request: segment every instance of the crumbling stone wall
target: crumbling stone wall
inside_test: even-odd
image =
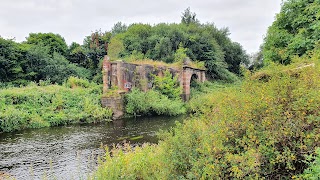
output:
[[[205,70],[190,67],[186,64],[180,69],[169,67],[163,67],[161,66],[155,67],[151,65],[141,64],[137,64],[127,63],[122,61],[118,61],[110,62],[108,56],[105,56],[103,63],[103,89],[104,93],[108,91],[108,89],[116,87],[118,89],[127,92],[131,90],[134,87],[140,88],[141,90],[146,91],[153,88],[153,76],[151,75],[163,76],[165,70],[169,70],[173,76],[178,76],[179,83],[183,90],[181,96],[185,101],[189,100],[190,96],[190,82],[193,75],[196,77],[199,82],[204,82],[206,79],[205,74]],[[103,106],[107,106],[113,108],[115,107],[108,102],[110,101],[104,99],[102,102]],[[118,103],[116,100],[114,103]]]
[[[119,92],[118,96],[110,97],[102,97],[101,100],[102,107],[110,107],[108,108],[112,109],[113,114],[112,119],[114,119],[114,120],[122,118],[124,115],[124,94],[123,92]]]
[[[153,84],[153,76],[151,75],[163,76],[165,70],[169,70],[172,75],[176,76],[177,74],[180,85],[183,89],[184,94],[190,94],[190,82],[191,78],[194,74],[198,77],[198,81],[203,82],[206,80],[205,75],[205,71],[200,69],[196,69],[188,66],[183,66],[182,69],[178,69],[170,67],[169,68],[160,66],[156,67],[149,65],[141,64],[143,65],[127,63],[122,61],[118,61],[110,62],[108,57],[106,55],[103,65],[103,70],[104,78],[103,76],[104,84],[104,89],[106,92],[109,88],[117,86],[118,89],[121,90],[130,91],[133,87],[137,87],[145,91],[152,88]]]

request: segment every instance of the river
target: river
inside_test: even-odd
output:
[[[156,133],[161,129],[166,130],[173,126],[176,121],[182,121],[183,117],[142,117],[144,118],[120,120],[114,122],[102,124],[79,125],[75,125],[56,127],[37,129],[32,129],[11,133],[4,133],[0,134],[0,172],[8,174],[19,180],[36,179],[85,179],[97,167],[97,157],[105,155],[101,144],[109,146],[125,141],[129,142],[133,145],[140,145],[146,142],[153,143],[157,143]]]

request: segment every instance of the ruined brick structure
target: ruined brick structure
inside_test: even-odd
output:
[[[103,92],[105,93],[112,87],[127,92],[134,87],[140,88],[141,90],[146,91],[152,88],[153,84],[153,79],[152,74],[155,75],[162,76],[167,69],[174,76],[178,76],[179,83],[182,88],[183,92],[181,96],[183,100],[188,101],[190,96],[190,83],[194,80],[200,82],[204,82],[206,79],[205,74],[205,70],[193,68],[185,64],[181,69],[170,67],[158,66],[156,67],[152,65],[144,64],[138,64],[128,63],[121,61],[109,61],[109,57],[105,56],[103,63],[103,70],[102,68],[103,76]],[[103,98],[102,101],[103,106],[107,106],[103,102],[107,101]]]
[[[141,90],[146,91],[152,88],[153,79],[151,74],[156,75],[162,76],[165,70],[169,70],[173,76],[178,76],[178,80],[182,88],[183,92],[181,96],[185,101],[189,100],[190,92],[190,84],[192,80],[200,82],[204,82],[206,80],[205,71],[206,70],[193,68],[185,65],[180,69],[169,67],[163,67],[161,66],[155,67],[151,65],[141,64],[143,65],[127,63],[122,61],[116,61],[110,62],[108,56],[105,56],[103,63],[103,81],[104,87],[103,89],[105,93],[110,87],[116,87],[120,90],[128,91],[134,87],[140,88]]]

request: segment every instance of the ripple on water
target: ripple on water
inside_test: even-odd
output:
[[[112,146],[113,143],[118,143],[124,140],[130,141],[134,144],[139,145],[145,142],[156,143],[158,139],[154,136],[159,129],[167,129],[173,126],[176,120],[181,121],[183,117],[174,118],[160,117],[149,117],[145,118],[140,118],[136,120],[124,120],[113,123],[93,125],[78,125],[27,130],[16,133],[8,133],[0,134],[0,173],[5,172],[19,179],[41,179],[45,177],[51,178],[54,177],[58,179],[77,179],[84,178],[97,166],[97,156],[104,156],[104,150],[100,148],[101,144]]]

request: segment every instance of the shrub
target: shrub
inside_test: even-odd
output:
[[[125,98],[126,100],[126,112],[127,114],[136,116],[137,115],[146,115],[150,114],[163,115],[177,115],[185,113],[185,110],[183,102],[179,99],[172,100],[156,91],[152,90],[145,92],[143,92],[137,89],[133,89],[130,93],[126,94]]]
[[[312,156],[312,155],[307,158],[312,159],[313,159],[313,161],[309,163],[308,162],[309,168],[305,170],[301,177],[304,179],[315,180],[319,179],[320,175],[320,148],[317,148],[316,151],[316,156]]]
[[[87,88],[91,85],[89,81],[85,79],[83,79],[76,77],[70,76],[72,77],[69,77],[66,83],[66,86],[72,88],[80,87]]]
[[[163,77],[159,76],[153,76],[154,78],[154,90],[155,90],[166,96],[171,99],[180,99],[180,96],[182,92],[182,90],[178,83],[177,76],[173,77],[173,75],[169,72],[171,71],[166,70],[165,72],[164,70],[164,75]]]

